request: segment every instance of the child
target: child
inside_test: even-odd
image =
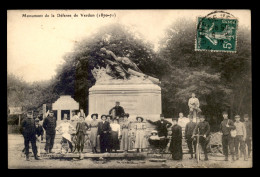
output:
[[[80,121],[77,123],[76,128],[77,144],[77,149],[79,153],[79,157],[81,161],[83,158],[83,153],[82,155],[84,147],[85,139],[86,132],[89,128],[88,124],[84,121],[84,117],[80,117]]]

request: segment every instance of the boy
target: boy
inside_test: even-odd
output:
[[[231,137],[230,131],[236,129],[236,128],[232,120],[228,119],[228,115],[227,112],[224,111],[222,114],[224,119],[221,123],[220,126],[220,130],[222,133],[222,139],[223,153],[225,156],[225,161],[228,161],[228,148],[231,152],[233,162],[234,160],[234,139],[235,138]]]
[[[83,153],[84,146],[85,140],[85,135],[87,134],[86,132],[89,128],[88,124],[84,121],[84,117],[80,117],[80,122],[77,123],[76,128],[77,144],[77,149],[79,153],[79,157],[81,161],[84,158],[82,153]]]
[[[247,157],[245,149],[245,145],[246,135],[247,137],[246,133],[246,129],[244,123],[240,122],[240,116],[238,115],[235,116],[235,121],[234,126],[235,124],[237,135],[236,133],[235,142],[235,148],[236,160],[239,160],[239,155],[238,153],[239,143],[241,147],[241,152],[242,152],[244,156],[244,160],[246,161],[248,160]]]
[[[37,152],[37,156],[40,157],[41,149],[41,143],[43,140],[43,133],[44,135],[43,127],[39,124],[40,120],[37,118],[35,119],[35,123],[36,131],[35,129],[36,133],[36,140]]]

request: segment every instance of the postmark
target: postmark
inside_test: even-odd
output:
[[[198,17],[197,20],[196,41],[195,39],[195,51],[202,51],[223,52],[236,52],[237,42],[237,33],[238,19],[233,16],[233,15],[223,11],[216,11],[211,13],[204,17]]]

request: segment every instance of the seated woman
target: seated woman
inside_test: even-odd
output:
[[[110,141],[111,145],[111,150],[115,150],[116,153],[118,149],[119,150],[120,146],[119,148],[119,140],[121,135],[120,126],[118,123],[118,119],[114,119],[112,123],[110,124],[111,130],[111,135],[110,139],[111,143]]]

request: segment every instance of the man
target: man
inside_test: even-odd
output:
[[[72,141],[71,139],[71,135],[70,132],[75,130],[75,128],[68,122],[68,118],[69,117],[65,116],[62,122],[56,129],[56,130],[62,134],[61,146],[62,145],[66,143],[70,144],[69,145],[69,147],[72,153],[73,150]]]
[[[204,160],[206,161],[208,160],[207,149],[206,149],[208,142],[207,137],[208,137],[210,132],[210,128],[209,123],[205,121],[205,116],[203,115],[200,116],[200,121],[196,126],[193,132],[192,138],[196,137],[195,144],[197,143],[197,136],[194,135],[203,135],[199,137],[199,142],[201,145],[204,152],[205,158]],[[197,158],[199,157],[194,156]],[[196,147],[195,150],[196,152]]]
[[[232,157],[233,162],[234,160],[234,139],[235,138],[231,137],[230,131],[236,129],[236,128],[232,120],[228,119],[228,115],[227,112],[224,111],[222,114],[224,119],[221,123],[220,126],[220,130],[222,133],[222,141],[223,153],[225,156],[225,161],[228,161],[228,153],[229,155],[228,149],[230,150]]]
[[[196,124],[197,123],[193,122],[193,119],[191,115],[189,115],[189,123],[186,124],[185,131],[185,138],[188,146],[189,152],[191,155],[190,159],[194,158],[193,157],[193,150],[192,143],[193,145],[194,147],[195,150],[195,142],[194,145],[193,142],[193,137],[192,139],[193,132],[196,126]]]
[[[84,112],[83,109],[80,109],[80,113],[79,111],[78,116],[79,118],[83,117],[85,120],[85,116],[86,117]]]
[[[36,129],[35,122],[33,118],[32,111],[28,111],[27,116],[22,122],[21,125],[22,129],[22,133],[24,137],[24,144],[25,148],[26,160],[29,161],[29,142],[31,142],[33,154],[34,154],[34,158],[37,160],[41,160],[40,159],[37,155],[36,137]]]
[[[200,104],[198,98],[195,97],[195,93],[192,93],[192,97],[190,98],[188,102],[189,110],[191,115],[194,115],[194,110],[196,114],[196,116],[198,116],[197,114],[201,112],[201,109],[199,108]]]
[[[88,124],[85,122],[83,117],[80,117],[80,122],[77,123],[76,128],[77,144],[77,149],[79,153],[79,159],[82,160],[84,158],[82,153],[83,153],[84,146],[85,140],[85,135],[88,133],[86,132],[89,128]]]
[[[114,117],[113,116],[112,114],[112,116],[113,118],[116,118],[118,117],[119,118],[123,117],[125,113],[124,109],[122,109],[124,108],[120,106],[120,102],[118,101],[116,101],[115,105],[116,103],[115,107],[113,107],[109,112],[109,114],[110,116],[113,110],[116,111],[113,113],[115,113]]]
[[[244,122],[246,130],[246,136],[247,134],[245,142],[247,146],[248,150],[248,158],[252,157],[251,156],[251,149],[252,133],[252,124],[249,120],[249,118],[248,114],[245,114],[244,117],[245,122],[244,120]]]
[[[101,117],[102,121],[98,123],[98,135],[100,138],[100,147],[101,153],[105,153],[107,149],[111,148],[109,146],[109,133],[111,130],[109,122],[106,121],[106,115],[102,115]]]
[[[160,149],[161,151],[165,150],[165,149],[167,145],[167,139],[166,139],[168,134],[168,130],[167,129],[172,126],[172,123],[168,122],[170,121],[165,120],[164,116],[162,113],[160,116],[160,120],[154,122],[148,119],[147,118],[147,122],[151,123],[151,124],[155,125],[158,132],[158,136],[162,139],[158,142],[160,142]]]
[[[236,128],[235,146],[236,161],[237,160],[239,160],[239,156],[238,152],[239,146],[239,144],[241,148],[241,152],[242,152],[244,156],[244,160],[247,161],[247,156],[245,148],[245,142],[247,135],[246,136],[246,131],[245,124],[240,121],[240,117],[241,116],[237,115],[235,117],[235,122],[234,124]]]
[[[36,133],[36,140],[37,152],[37,156],[40,157],[41,149],[41,142],[43,141],[43,137],[44,131],[41,124],[39,123],[40,121],[38,117],[35,119]]]
[[[173,124],[172,129],[172,134],[171,141],[169,149],[172,153],[172,159],[175,160],[182,160],[183,155],[182,150],[182,128],[177,124],[178,120],[178,118],[173,118],[172,120]]]
[[[56,133],[56,117],[54,117],[54,113],[51,109],[51,111],[49,111],[49,113],[48,117],[44,119],[43,126],[44,130],[45,128],[46,134],[46,144],[45,149],[46,153],[52,153],[52,149],[54,144],[54,141]]]

